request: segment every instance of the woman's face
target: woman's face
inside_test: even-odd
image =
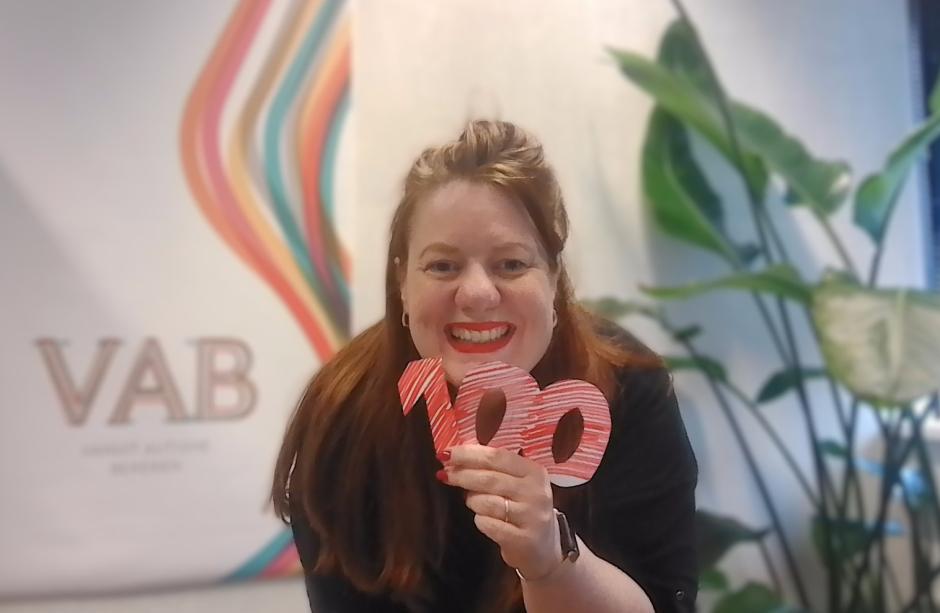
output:
[[[468,371],[481,362],[500,361],[531,371],[545,353],[552,336],[556,275],[551,272],[535,227],[521,203],[493,187],[462,181],[454,181],[439,188],[417,206],[410,229],[408,255],[401,282],[401,295],[413,342],[422,357],[441,357],[449,382],[459,385]]]

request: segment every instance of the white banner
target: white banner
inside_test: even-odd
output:
[[[0,76],[4,91],[0,120],[0,239],[3,243],[0,393],[0,464],[4,496],[0,511],[0,597],[107,591],[289,574],[298,568],[289,533],[266,505],[274,461],[288,416],[307,378],[341,345],[348,333],[350,263],[348,202],[350,125],[348,121],[350,21],[345,2],[245,2],[159,4],[114,2],[6,3],[0,8]]]

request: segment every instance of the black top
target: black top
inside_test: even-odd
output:
[[[697,464],[677,406],[671,380],[667,370],[628,368],[619,373],[620,391],[611,406],[612,428],[608,448],[592,480],[577,488],[586,488],[591,510],[585,526],[572,522],[575,532],[595,554],[621,569],[645,590],[657,613],[692,613],[697,592],[694,528],[694,491],[697,480]],[[497,546],[475,528],[472,512],[465,507],[460,489],[442,485],[452,490],[452,538],[434,586],[438,599],[434,611],[461,612],[477,600],[488,561],[498,554]],[[312,612],[319,613],[405,613],[406,609],[391,600],[361,594],[340,578],[310,574],[317,557],[317,538],[305,521],[292,521],[293,532],[302,565],[306,570],[306,587]]]

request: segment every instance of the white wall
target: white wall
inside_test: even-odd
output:
[[[632,0],[571,2],[567,0],[455,0],[447,3],[394,0],[358,0],[357,7],[354,99],[358,138],[357,216],[362,221],[356,247],[355,317],[359,328],[378,317],[382,308],[381,268],[385,228],[410,159],[424,146],[453,136],[466,118],[485,114],[519,122],[542,138],[561,179],[570,208],[573,232],[568,258],[580,296],[635,296],[637,283],[673,283],[721,272],[715,263],[652,232],[639,205],[638,156],[649,100],[620,77],[602,50],[608,44],[651,54],[671,13],[668,1]],[[847,158],[859,176],[878,167],[888,151],[913,125],[912,69],[905,3],[876,0],[757,2],[750,0],[689,0],[689,9],[731,94],[773,114],[819,155]],[[706,389],[691,377],[678,377],[677,386],[701,467],[700,503],[763,525],[765,518],[736,449]],[[299,581],[273,585],[241,586],[161,595],[0,605],[2,612],[122,611],[131,613],[172,608],[182,611],[303,610],[305,602]],[[753,343],[763,337],[757,317],[740,309],[740,300],[718,295],[672,310],[676,321],[698,321],[706,324],[705,348],[718,355],[755,391],[771,365]],[[925,270],[922,214],[916,189],[906,192],[891,231],[883,276],[900,284],[922,284]],[[806,511],[791,480],[776,479],[773,486],[794,534],[805,532]],[[781,401],[766,412],[797,451],[804,450],[805,436],[794,405]],[[831,260],[832,254],[818,231],[801,215],[789,231],[803,240],[808,261]],[[754,551],[740,550],[728,562],[736,581],[749,576],[764,578]],[[864,236],[854,230],[845,210],[835,224],[850,234],[851,252],[862,262],[871,253]],[[647,325],[636,329],[660,350],[670,350],[663,338]],[[759,444],[769,474],[784,474],[777,457]],[[813,554],[805,549],[799,556],[808,563]]]
[[[661,32],[672,16],[669,2],[526,0],[509,3],[466,0],[444,3],[362,0],[357,28],[356,93],[360,134],[358,186],[361,214],[387,223],[409,163],[425,145],[452,138],[469,116],[493,116],[519,123],[541,138],[562,182],[573,229],[567,258],[580,297],[638,297],[637,284],[670,285],[717,276],[726,272],[715,259],[673,241],[652,229],[640,203],[639,156],[650,99],[620,77],[603,50],[608,44],[653,55]],[[730,94],[770,113],[819,156],[846,159],[859,177],[880,167],[889,151],[912,127],[915,107],[908,15],[903,3],[875,0],[755,2],[751,0],[689,0],[688,8]],[[676,383],[701,467],[700,504],[760,526],[769,523],[738,450],[707,387],[695,375],[681,375]],[[721,359],[751,395],[778,366],[756,311],[739,294],[717,294],[669,309],[676,323],[704,323],[703,349]],[[923,285],[925,277],[923,214],[915,188],[903,197],[890,231],[882,278],[898,284]],[[741,420],[759,455],[791,534],[797,539],[799,564],[811,568],[816,556],[807,544],[808,512],[794,480],[751,420]],[[802,211],[776,216],[792,252],[812,280],[825,264],[837,264],[835,253],[809,215]],[[382,309],[382,251],[364,252],[359,265],[357,322],[362,325],[378,317]],[[809,458],[806,432],[794,401],[781,399],[765,409],[797,456]],[[859,266],[865,268],[872,251],[867,238],[852,225],[849,205],[833,221]],[[749,577],[763,580],[763,567],[755,550],[740,547],[725,564],[737,583]],[[674,350],[657,330],[641,322],[630,322],[657,350]],[[726,205],[731,228],[749,227],[740,191],[736,206]],[[824,433],[834,419],[828,410],[816,416]],[[802,316],[793,314],[802,338],[809,342]],[[828,408],[826,389],[818,389],[817,405]],[[805,350],[804,362],[817,364],[820,358]],[[360,241],[376,239],[360,225]]]

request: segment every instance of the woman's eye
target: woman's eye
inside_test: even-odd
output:
[[[518,273],[522,272],[528,268],[528,264],[524,261],[517,259],[508,259],[502,261],[500,267],[504,272],[513,273]]]
[[[444,275],[452,273],[456,271],[457,267],[454,262],[446,261],[434,261],[425,265],[424,269],[425,271],[433,274]]]

